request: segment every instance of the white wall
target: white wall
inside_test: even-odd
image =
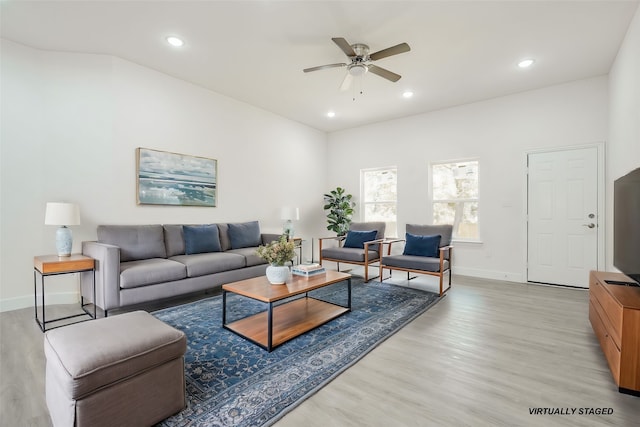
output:
[[[504,97],[335,133],[329,135],[329,156],[332,160],[328,167],[329,187],[341,185],[354,195],[359,195],[359,169],[396,165],[398,169],[398,230],[402,234],[406,223],[430,223],[432,219],[428,196],[428,166],[430,162],[470,158],[479,158],[480,195],[479,222],[482,243],[456,243],[454,256],[456,273],[488,278],[524,281],[525,259],[525,154],[527,150],[605,142],[607,135],[607,77],[595,78]]]
[[[610,101],[609,118],[610,123],[609,132],[609,141],[607,163],[607,195],[608,217],[613,218],[613,181],[619,177],[640,166],[640,9],[638,7],[609,74]],[[613,221],[608,221],[607,231],[608,237],[607,270],[613,270]]]
[[[55,253],[55,227],[43,225],[46,201],[71,201],[80,204],[82,225],[73,227],[75,252],[80,251],[80,241],[95,239],[97,224],[191,223],[234,222],[258,219],[264,232],[281,232],[280,208],[286,204],[300,207],[301,221],[296,224],[297,234],[309,238],[323,233],[322,195],[326,190],[326,134],[202,88],[114,57],[39,51],[2,40],[2,124],[0,154],[1,178],[0,311],[31,306],[33,302],[33,255]],[[136,205],[135,150],[143,147],[218,159],[218,208]],[[74,302],[77,298],[77,276],[47,279],[49,302]],[[312,250],[310,240],[304,249],[308,256]]]
[[[325,134],[185,82],[110,56],[41,52],[2,39],[0,157],[0,311],[32,305],[32,256],[54,252],[55,227],[42,225],[46,201],[65,200],[80,203],[83,224],[73,228],[76,252],[82,240],[94,239],[97,223],[194,223],[259,219],[265,231],[280,231],[279,207],[291,203],[301,208],[300,236],[325,236],[321,194],[340,184],[358,197],[359,169],[395,165],[399,168],[399,229],[409,222],[430,222],[431,216],[428,198],[428,162],[475,157],[481,159],[481,222],[482,244],[457,244],[456,268],[459,273],[521,281],[524,268],[524,153],[531,149],[584,144],[607,140],[607,267],[611,269],[611,189],[613,180],[640,165],[640,13],[638,9],[608,77],[591,79],[331,134],[327,150]],[[135,202],[135,147],[146,147],[219,159],[219,207],[213,208],[137,206]],[[54,302],[68,302],[77,298],[77,280],[61,278],[48,287]]]

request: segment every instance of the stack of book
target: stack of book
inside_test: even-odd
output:
[[[292,267],[292,274],[305,277],[309,277],[325,273],[325,269],[319,264],[316,263],[312,264],[306,264],[296,265]]]

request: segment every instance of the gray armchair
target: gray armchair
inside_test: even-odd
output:
[[[410,273],[431,275],[439,277],[439,291],[440,297],[451,288],[451,280],[452,248],[451,244],[452,232],[452,225],[425,225],[407,224],[405,229],[411,242],[406,239],[399,239],[387,242],[388,246],[387,254],[391,254],[391,245],[396,242],[405,242],[405,248],[402,255],[383,255],[380,264],[380,273],[381,281],[388,279],[383,277],[383,270],[388,269],[391,275],[393,270],[407,272],[407,280],[417,277],[410,277]],[[443,290],[443,276],[448,273],[448,287]],[[432,238],[435,236],[440,236],[439,240]]]
[[[320,264],[322,265],[324,261],[329,261],[336,262],[338,271],[340,270],[340,263],[346,263],[360,265],[364,266],[364,278],[365,282],[369,282],[368,267],[373,263],[379,262],[386,225],[384,222],[363,222],[359,223],[351,223],[349,231],[355,233],[348,233],[347,236],[337,237],[328,237],[319,239]],[[338,240],[338,247],[327,247],[323,248],[323,241],[328,240]]]

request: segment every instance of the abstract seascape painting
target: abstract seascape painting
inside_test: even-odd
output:
[[[206,158],[142,148],[138,148],[136,152],[137,158],[137,198],[138,204],[216,207],[217,178],[217,160]]]

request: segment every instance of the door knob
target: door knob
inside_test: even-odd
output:
[[[587,227],[591,229],[595,228],[595,224],[594,223],[591,223],[587,224],[583,224],[581,225]]]

